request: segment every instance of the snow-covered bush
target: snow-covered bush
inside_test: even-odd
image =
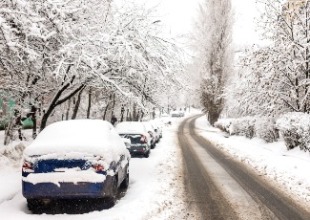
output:
[[[233,122],[231,121],[235,119],[227,118],[222,118],[224,119],[220,119],[216,122],[215,122],[214,126],[225,132],[230,133],[230,127],[232,123]]]
[[[283,138],[285,142],[287,149],[293,149],[294,147],[298,147],[302,150],[309,151],[310,149],[310,115],[305,113],[296,112],[292,112],[282,115],[276,122],[276,126],[279,131],[280,134]]]
[[[228,118],[220,119],[215,123],[215,127],[219,128],[219,129],[228,133],[231,135],[247,136],[245,137],[250,138],[252,138],[254,135],[255,119],[254,117],[245,117],[241,118]]]
[[[244,118],[240,118],[232,120],[232,123],[229,130],[231,130],[228,132],[232,135],[246,136],[248,138],[253,138],[254,134],[254,128],[256,119],[253,117],[242,117]]]
[[[275,141],[279,138],[279,134],[277,128],[276,130],[275,120],[274,118],[266,117],[257,118],[257,119],[255,123],[254,133],[255,136],[264,140],[268,143],[274,142]]]

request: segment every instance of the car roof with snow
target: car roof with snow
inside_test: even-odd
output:
[[[120,134],[129,134],[142,133],[146,133],[146,129],[142,122],[134,121],[125,121],[127,122],[122,122],[117,124],[116,127],[116,131]]]
[[[24,153],[29,156],[49,154],[63,154],[76,152],[79,153],[86,153],[98,155],[102,155],[116,157],[122,154],[126,154],[127,151],[124,143],[114,128],[113,125],[106,121],[100,120],[83,119],[79,120],[73,120],[57,122],[46,127],[29,146],[25,149]]]

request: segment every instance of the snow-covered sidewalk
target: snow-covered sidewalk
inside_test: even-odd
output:
[[[217,128],[211,127],[206,117],[199,117],[196,122],[196,128],[200,135],[212,142],[217,147],[222,150],[235,159],[247,165],[255,171],[259,175],[276,185],[280,189],[290,197],[300,202],[305,207],[310,207],[310,174],[309,170],[310,166],[310,156],[308,152],[304,152],[296,148],[288,152],[283,141],[267,144],[262,140],[257,138],[249,139],[239,136],[227,136]]]
[[[182,119],[173,119],[172,125],[164,128],[163,137],[156,147],[151,153],[149,158],[132,158],[130,162],[130,185],[125,196],[119,200],[113,208],[100,211],[96,211],[84,214],[71,215],[65,214],[49,215],[43,214],[44,219],[81,219],[130,220],[187,219],[186,206],[183,185],[183,169],[181,156],[181,152],[178,146],[177,135],[178,125]],[[29,212],[26,205],[26,200],[21,193],[21,175],[20,162],[0,155],[0,173],[1,177],[0,188],[0,219],[41,219],[43,215],[34,215]],[[1,146],[2,151],[4,146]]]

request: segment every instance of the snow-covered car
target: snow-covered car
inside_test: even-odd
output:
[[[141,122],[144,124],[144,125],[148,133],[150,134],[151,138],[151,147],[152,149],[155,148],[156,144],[159,140],[159,136],[158,132],[157,132],[155,127],[148,121]]]
[[[179,111],[172,111],[171,113],[171,117],[180,117]]]
[[[156,132],[158,137],[159,137],[157,142],[159,142],[159,141],[162,137],[162,125],[159,121],[153,120],[150,121],[150,122],[153,126],[155,128],[155,132]]]
[[[131,145],[131,139],[130,138],[122,137],[122,139],[127,149],[129,150]]]
[[[171,117],[184,117],[184,115],[185,115],[183,111],[179,111],[175,110],[177,111],[172,111],[171,113]]]
[[[43,205],[52,201],[62,199],[89,199],[93,198],[98,199],[103,199],[113,205],[119,188],[127,188],[129,183],[129,165],[130,155],[124,143],[121,138],[110,123],[106,121],[81,119],[82,120],[72,120],[53,123],[45,128],[29,146],[25,149],[23,157],[22,176],[22,192],[27,201],[29,209],[34,210]]]
[[[143,123],[142,122],[132,121],[125,121],[127,122],[122,122],[117,124],[116,127],[115,127],[118,133],[122,138],[126,138],[130,139],[131,144],[129,149],[128,149],[130,153],[132,156],[137,155],[142,155],[145,157],[149,157],[150,153],[151,143],[151,137],[149,133],[147,131]]]

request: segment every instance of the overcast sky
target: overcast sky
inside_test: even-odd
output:
[[[194,27],[194,23],[197,16],[197,11],[199,6],[199,2],[201,2],[204,0],[145,0],[151,5],[158,5],[163,21],[169,25],[170,30],[173,35],[187,35]],[[235,19],[233,31],[233,39],[236,44],[251,44],[257,42],[260,38],[256,32],[256,28],[254,22],[255,18],[259,17],[260,13],[257,4],[254,2],[257,0],[232,0],[232,4],[235,14]]]

